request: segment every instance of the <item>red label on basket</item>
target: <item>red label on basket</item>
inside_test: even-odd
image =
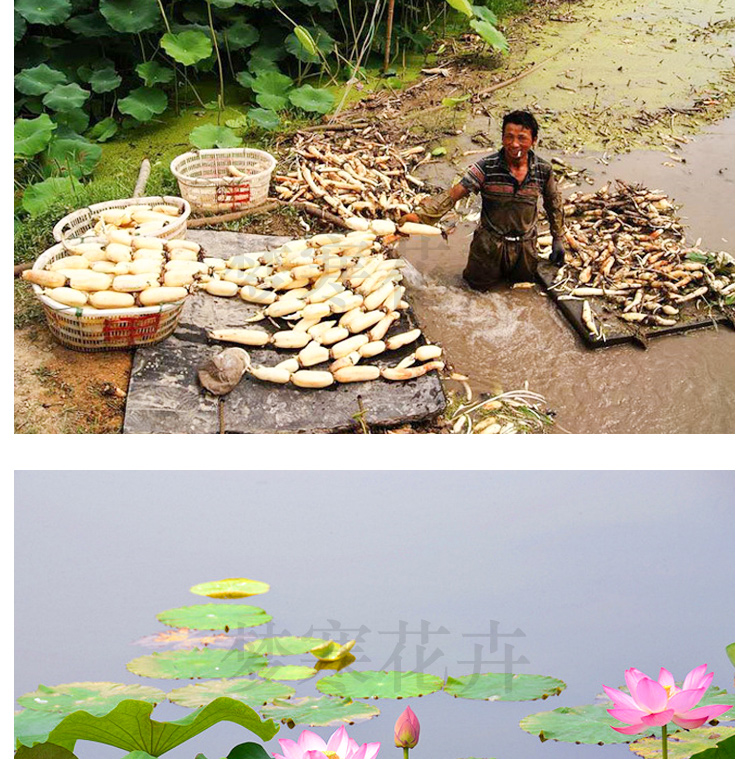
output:
[[[106,319],[103,328],[104,342],[116,342],[134,345],[137,341],[151,339],[157,331],[161,320],[161,314],[157,314]]]
[[[240,184],[238,185],[230,185],[218,186],[216,189],[216,199],[217,203],[239,204],[248,202],[252,196],[250,184]]]

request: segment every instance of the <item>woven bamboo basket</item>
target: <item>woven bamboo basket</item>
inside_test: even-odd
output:
[[[156,343],[168,337],[176,328],[185,301],[149,307],[136,307],[124,309],[96,309],[92,307],[77,308],[61,304],[45,295],[42,288],[33,283],[32,288],[42,305],[49,328],[55,338],[68,348],[88,352],[128,348]],[[69,254],[62,244],[57,244],[43,253],[34,264],[33,269],[43,269],[54,260]]]
[[[267,199],[271,176],[277,161],[271,154],[261,150],[248,148],[228,148],[223,149],[197,150],[177,156],[171,163],[170,168],[178,182],[181,195],[189,202],[195,213],[207,214],[245,210],[262,203]],[[230,165],[247,176],[234,177],[229,174]]]
[[[81,236],[86,232],[93,229],[100,213],[106,209],[122,208],[132,205],[145,205],[149,206],[166,205],[176,206],[181,213],[159,231],[151,236],[167,239],[171,239],[185,236],[187,229],[187,221],[191,211],[190,204],[183,198],[168,196],[151,196],[107,201],[74,211],[66,216],[57,223],[53,229],[54,239],[59,242],[65,239]]]

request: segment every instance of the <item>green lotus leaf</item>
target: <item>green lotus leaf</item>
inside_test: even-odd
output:
[[[247,125],[247,117],[238,117],[236,118],[227,118],[225,121],[225,126],[226,126],[233,130],[238,129],[244,129]]]
[[[454,8],[465,15],[471,18],[473,15],[473,8],[469,0],[446,0],[447,3]]]
[[[131,91],[127,97],[121,98],[118,102],[118,108],[121,113],[132,116],[139,121],[144,122],[161,113],[167,108],[168,102],[166,94],[160,89],[148,87],[140,87]]]
[[[267,94],[282,97],[286,101],[286,96],[293,85],[293,81],[289,76],[272,71],[268,71],[257,75],[251,83],[251,88],[258,94]]]
[[[101,13],[113,29],[119,32],[130,33],[139,33],[153,28],[160,20],[160,13],[157,0],[100,0],[99,9]]]
[[[59,175],[72,175],[79,178],[91,174],[101,159],[102,149],[99,145],[89,142],[81,138],[64,138],[56,137],[50,144],[45,155],[45,163],[55,170]]]
[[[239,71],[236,76],[237,82],[243,87],[247,89],[251,89],[254,81],[254,77],[247,71]]]
[[[263,747],[256,743],[248,742],[234,746],[225,759],[271,759]],[[200,757],[196,757],[196,759],[200,759]]]
[[[241,702],[227,698],[218,698],[206,706],[193,712],[182,719],[170,722],[158,722],[150,719],[155,705],[140,701],[128,700],[120,703],[106,715],[99,717],[80,711],[67,715],[50,732],[47,739],[51,742],[74,751],[77,740],[88,740],[113,746],[128,751],[142,751],[152,757],[158,757],[221,721],[231,721],[246,728],[265,741],[269,740],[278,732],[279,726],[269,720],[262,721],[257,713]]]
[[[693,756],[693,759],[735,759],[735,736],[730,736],[724,740],[720,741],[716,747],[707,749]]]
[[[245,644],[244,649],[251,653],[262,654],[272,656],[297,655],[307,653],[315,647],[327,642],[319,638],[305,637],[285,636],[283,637],[275,637],[255,640]]]
[[[236,4],[236,0],[209,0],[210,4],[215,7],[219,9],[225,10],[231,8]]]
[[[735,665],[735,643],[730,643],[726,648],[727,655],[731,662],[734,667]]]
[[[45,742],[48,735],[62,720],[66,715],[62,713],[52,713],[29,709],[15,713],[14,720],[14,733],[16,745],[20,744],[28,746]]]
[[[189,139],[191,144],[201,149],[238,147],[242,145],[242,138],[238,136],[228,127],[208,124],[195,128],[190,134]],[[233,627],[249,627],[259,625],[271,620],[271,617],[261,610],[257,609],[258,614],[254,617],[248,610],[247,621],[238,621]],[[201,626],[197,629],[220,629],[216,627],[205,627]],[[240,608],[253,609],[253,607],[233,607],[236,609]],[[232,607],[222,607],[227,610]]]
[[[37,115],[44,113],[44,106],[42,102],[42,99],[39,95],[34,97],[30,97],[20,98],[14,101],[14,105],[18,103],[22,103],[22,107],[31,113]],[[16,112],[14,116],[18,115]]]
[[[43,114],[34,119],[19,119],[14,122],[14,155],[26,157],[31,157],[39,153],[49,144],[56,126],[47,114]]]
[[[254,26],[242,21],[236,21],[225,29],[227,45],[230,50],[244,49],[254,44],[259,40],[260,36],[259,32]]]
[[[254,673],[268,665],[264,657],[236,650],[202,649],[193,649],[189,651],[174,651],[158,652],[131,660],[127,665],[128,670],[138,675],[158,679],[180,679],[237,677]]]
[[[77,759],[73,753],[67,749],[50,743],[36,744],[31,748],[22,745],[14,754],[14,759]]]
[[[508,53],[509,46],[506,38],[496,27],[484,20],[472,19],[469,24],[476,32],[483,39],[495,48],[503,53]]]
[[[448,677],[444,690],[449,694],[459,698],[479,699],[491,701],[523,701],[540,699],[545,699],[552,695],[558,695],[567,687],[563,681],[548,676],[524,674],[484,673],[486,674],[473,674],[456,678]]]
[[[498,17],[491,9],[485,6],[472,5],[473,15],[481,20],[485,21],[493,26],[497,26],[498,22]]]
[[[341,671],[356,661],[356,657],[348,653],[340,658],[331,661],[325,660],[318,660],[315,665],[316,671],[329,670]]]
[[[263,129],[273,130],[277,128],[281,122],[278,116],[273,111],[266,108],[251,108],[247,113],[247,118],[254,124],[256,124]]]
[[[393,671],[359,671],[328,676],[319,681],[316,686],[318,690],[325,694],[342,697],[363,698],[404,698],[425,695],[442,689],[443,682],[440,677],[424,673]]]
[[[71,5],[70,0],[15,0],[14,5],[15,11],[21,15],[27,22],[34,24],[51,25],[55,25],[63,23],[70,15],[71,11]]]
[[[65,26],[76,34],[85,37],[93,37],[97,38],[114,36],[118,33],[107,22],[98,10],[85,14],[77,15],[67,20]]]
[[[18,91],[28,95],[42,95],[50,91],[54,86],[65,83],[67,79],[66,75],[44,64],[41,64],[35,67],[23,70],[15,76],[14,81],[15,87]]]
[[[251,59],[254,57],[261,57],[269,61],[278,61],[286,57],[287,53],[281,45],[273,45],[266,42],[254,47],[251,54]]]
[[[122,77],[115,71],[114,67],[108,67],[94,70],[89,81],[93,91],[100,94],[106,92],[114,91],[122,82]]]
[[[539,736],[542,741],[549,740],[590,744],[608,744],[625,743],[633,740],[632,736],[621,734],[612,729],[612,724],[621,724],[607,713],[607,705],[594,704],[575,707],[561,707],[550,711],[533,714],[523,718],[519,723],[521,728],[528,733]],[[661,728],[654,728],[655,732]]]
[[[329,640],[311,649],[310,652],[318,659],[322,661],[331,662],[343,659],[349,655],[357,640],[351,640],[342,645],[334,641]]]
[[[65,85],[59,84],[50,89],[43,99],[44,105],[55,111],[68,111],[80,108],[86,101],[89,97],[90,93],[75,83]]]
[[[252,707],[259,707],[275,699],[283,700],[294,695],[294,689],[290,686],[259,680],[243,679],[224,679],[191,685],[173,690],[168,695],[169,700],[181,706],[190,707],[197,707],[205,705],[219,697],[230,697]]]
[[[155,705],[161,702],[166,696],[164,692],[156,688],[135,684],[128,684],[105,682],[77,682],[48,687],[41,684],[36,691],[25,694],[17,699],[18,703],[30,709],[66,714],[71,713],[80,709],[97,716],[101,716],[109,712],[116,704],[129,699],[144,701]]]
[[[119,128],[116,120],[110,116],[101,121],[97,122],[87,134],[88,137],[95,140],[100,143],[105,142],[116,134]]]
[[[176,33],[168,33],[163,35],[160,41],[160,45],[170,57],[185,65],[192,65],[211,56],[213,51],[211,39],[201,31],[193,30]]]
[[[718,704],[735,706],[735,696],[716,686],[712,686],[708,690],[697,704],[698,707]],[[735,720],[735,709],[733,708],[716,718],[722,722],[729,722]]]
[[[236,599],[265,593],[270,590],[270,586],[266,583],[245,578],[229,578],[221,580],[203,583],[194,586],[190,588],[190,592],[199,595],[222,599]]]
[[[332,11],[336,9],[336,0],[301,0],[299,1],[308,6],[314,7],[318,7],[322,11],[328,12]]]
[[[18,12],[14,11],[14,45],[18,43],[24,36],[27,26],[26,22],[22,16]]]
[[[306,111],[324,114],[329,112],[333,107],[335,100],[334,95],[324,89],[317,89],[308,84],[293,90],[289,94],[289,100],[296,106],[301,108]]]
[[[675,733],[668,738],[668,753],[669,759],[687,759],[708,749],[716,748],[719,742],[726,739],[735,734],[735,728],[724,726],[703,727]],[[657,737],[642,738],[630,744],[630,751],[646,759],[663,759],[661,736]]]
[[[286,723],[293,727],[296,723],[312,726],[327,726],[337,724],[351,724],[377,716],[380,712],[378,708],[349,698],[340,699],[323,696],[316,698],[303,697],[289,701],[274,700],[272,704],[261,709],[263,716]]]
[[[68,197],[73,198],[82,187],[77,180],[71,177],[53,177],[45,179],[41,182],[30,185],[25,189],[22,200],[22,206],[30,215],[36,215],[44,212],[51,206]]]
[[[266,55],[257,53],[257,50],[254,50],[248,63],[248,71],[257,76],[262,73],[271,71],[281,73],[278,63],[273,59],[266,56]],[[245,87],[250,87],[250,83],[239,82]]]
[[[150,87],[156,84],[163,84],[171,82],[174,77],[174,70],[170,68],[161,65],[155,61],[150,61],[136,65],[136,71],[145,84]]]
[[[286,95],[281,96],[266,92],[264,92],[256,95],[256,100],[258,104],[262,109],[269,110],[274,112],[282,110],[289,106],[289,101]]]
[[[269,666],[257,672],[258,677],[268,680],[275,681],[291,681],[307,679],[316,675],[316,670],[312,667],[297,665],[285,665],[281,666]]]
[[[88,113],[80,108],[58,112],[52,115],[53,120],[58,126],[56,136],[67,138],[80,138],[80,136],[88,127],[90,118]]]

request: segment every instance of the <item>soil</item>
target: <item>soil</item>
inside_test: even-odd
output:
[[[468,34],[457,40],[447,40],[432,69],[443,69],[401,89],[388,87],[353,101],[337,122],[342,123],[363,117],[377,122],[380,132],[400,137],[408,130],[407,145],[449,146],[448,155],[426,167],[422,177],[446,186],[462,157],[497,143],[502,114],[511,107],[527,107],[538,114],[545,148],[571,152],[589,149],[619,152],[644,145],[674,152],[681,146],[673,141],[725,116],[734,105],[733,19],[721,19],[726,0],[680,2],[667,0],[657,9],[640,10],[630,0],[611,2],[611,20],[599,14],[599,29],[586,27],[587,4],[566,0],[548,0],[534,4],[526,15],[514,18],[502,30],[509,41],[512,55],[491,54],[476,35]],[[15,431],[25,433],[120,432],[131,361],[130,352],[80,353],[62,348],[50,335],[39,313],[17,297],[15,341]],[[295,235],[333,230],[328,223],[286,208],[213,228],[266,234]],[[546,75],[519,94],[509,85],[490,94],[484,91],[505,82],[514,82],[543,69]],[[583,55],[594,55],[599,80],[590,82],[575,74]],[[697,48],[676,42],[683,36],[700,46],[700,67],[673,58]],[[657,62],[643,53],[645,43],[632,44],[643,25],[650,54],[661,56]],[[676,25],[676,5],[686,6],[691,21]],[[656,64],[660,66],[652,93],[643,84]],[[621,36],[618,57],[609,54],[610,34]],[[629,102],[627,94],[638,77],[639,102]],[[393,432],[444,431],[445,424],[440,422],[423,430],[400,429]],[[276,155],[284,158],[284,136],[277,143]],[[586,44],[581,44],[581,25],[587,30]],[[612,70],[601,71],[605,57]],[[586,49],[602,46],[601,54]]]

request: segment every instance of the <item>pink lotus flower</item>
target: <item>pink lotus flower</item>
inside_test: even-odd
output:
[[[713,677],[713,673],[706,674],[707,664],[692,669],[686,677],[682,688],[676,687],[673,675],[662,667],[656,682],[637,669],[631,668],[625,671],[625,680],[631,694],[603,685],[605,691],[614,703],[615,708],[607,710],[610,715],[628,724],[624,727],[611,726],[619,733],[633,735],[655,727],[667,725],[670,721],[685,729],[695,728],[731,709],[731,705],[716,705],[694,708],[708,688]]]
[[[327,743],[322,737],[308,730],[302,732],[297,742],[290,739],[279,739],[283,754],[273,754],[274,759],[376,759],[381,743],[367,743],[360,746],[352,739],[348,735],[343,726],[336,730]]]
[[[408,706],[395,723],[395,746],[409,749],[415,747],[419,740],[420,728],[420,724],[414,712]]]

